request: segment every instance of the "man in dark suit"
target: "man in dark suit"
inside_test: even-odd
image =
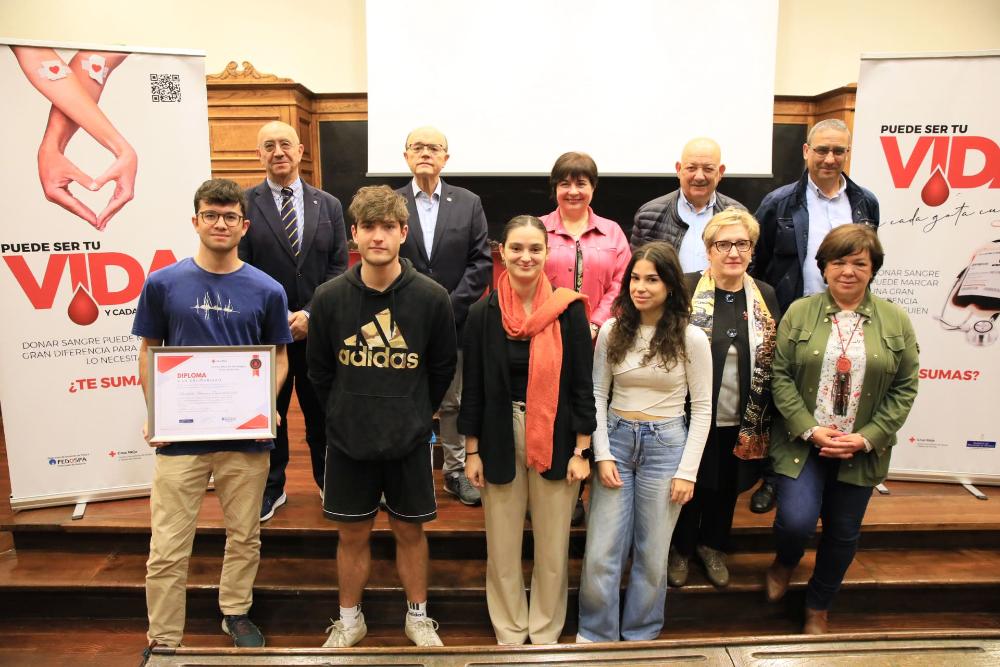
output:
[[[262,270],[279,282],[286,291],[289,311],[288,320],[294,342],[287,346],[289,369],[288,375],[277,396],[277,408],[280,420],[261,509],[261,522],[270,519],[276,509],[286,502],[285,473],[289,455],[286,417],[294,387],[304,417],[314,479],[322,492],[325,468],[325,410],[319,401],[307,374],[306,343],[311,299],[316,288],[324,282],[344,272],[349,261],[341,202],[331,195],[303,182],[299,177],[299,165],[305,149],[295,130],[287,124],[275,121],[265,124],[258,133],[257,154],[267,173],[265,181],[246,191],[249,230],[239,245],[239,255],[242,260]]]
[[[409,234],[399,256],[409,259],[417,270],[438,282],[449,292],[459,341],[469,307],[481,297],[491,278],[492,259],[487,237],[487,221],[479,197],[468,190],[446,184],[439,176],[449,157],[446,137],[434,127],[422,127],[412,131],[406,139],[404,157],[413,175],[412,181],[396,191],[406,197],[409,213]],[[457,420],[461,397],[462,359],[460,351],[456,373],[439,409],[440,439],[443,453],[444,490],[468,505],[480,504],[480,494],[469,482],[464,474],[465,462],[464,437],[457,432]]]

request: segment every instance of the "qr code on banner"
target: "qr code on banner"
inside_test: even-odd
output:
[[[181,91],[179,75],[175,74],[150,74],[152,102],[181,102]]]

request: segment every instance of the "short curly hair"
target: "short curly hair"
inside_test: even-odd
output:
[[[387,185],[361,187],[355,194],[349,207],[348,212],[356,225],[365,222],[398,222],[401,228],[406,224],[409,216],[406,199]]]
[[[236,182],[226,179],[211,179],[203,182],[197,190],[194,196],[194,212],[198,214],[200,203],[222,205],[239,204],[242,215],[246,215],[247,204],[243,189]]]

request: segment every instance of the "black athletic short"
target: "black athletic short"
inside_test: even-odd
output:
[[[348,456],[333,446],[328,448],[324,489],[324,515],[329,519],[342,522],[357,522],[372,519],[378,512],[381,498],[384,493],[386,508],[392,517],[409,523],[423,523],[436,519],[436,504],[432,463],[431,448],[429,444],[419,446],[401,459],[374,461],[359,461]]]

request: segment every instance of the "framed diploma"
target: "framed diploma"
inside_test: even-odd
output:
[[[150,347],[147,366],[149,392],[147,398],[150,441],[166,442],[275,438],[277,428],[276,407],[275,345],[208,347]]]

